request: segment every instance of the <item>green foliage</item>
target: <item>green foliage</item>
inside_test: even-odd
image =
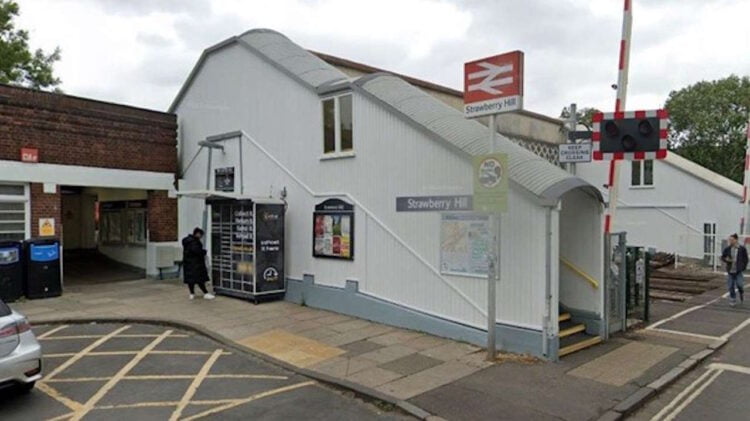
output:
[[[15,27],[13,20],[19,13],[19,7],[16,2],[9,0],[0,0],[0,83],[14,84],[39,89],[52,89],[60,84],[60,79],[54,76],[53,69],[54,63],[60,59],[60,51],[59,47],[49,54],[40,49],[32,52],[28,44],[28,32]]]
[[[577,119],[578,123],[582,125],[588,129],[588,130],[592,130],[593,125],[592,118],[595,113],[600,112],[597,109],[589,107],[584,107],[576,110]],[[570,110],[568,107],[564,107],[560,114],[560,118],[566,120],[570,118]]]
[[[750,110],[750,78],[733,75],[723,79],[712,81],[702,81],[670,93],[665,105],[670,114],[671,127],[670,134],[670,148],[682,156],[729,178],[741,183],[743,179],[746,132]]]

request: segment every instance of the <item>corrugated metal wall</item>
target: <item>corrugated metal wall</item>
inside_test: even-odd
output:
[[[486,324],[482,311],[486,306],[486,281],[482,279],[439,275],[440,213],[395,213],[395,197],[405,195],[465,194],[471,193],[471,165],[469,160],[413,128],[397,117],[357,94],[354,103],[355,157],[322,161],[322,127],[320,101],[315,93],[280,73],[270,65],[236,48],[229,48],[216,53],[208,60],[177,110],[184,144],[183,157],[190,159],[196,151],[196,143],[209,135],[241,129],[253,137],[278,163],[249,141],[243,146],[246,194],[277,197],[281,188],[287,187],[289,207],[287,222],[287,274],[295,279],[311,273],[319,284],[342,287],[347,279],[358,279],[362,292],[448,319],[483,328]],[[502,217],[502,280],[498,288],[498,321],[541,330],[544,306],[545,256],[545,209],[537,205],[525,194],[512,191],[508,213]],[[326,192],[347,192],[369,211],[369,215],[358,206],[355,224],[355,258],[353,262],[312,258],[312,212],[315,204],[324,200]],[[205,187],[206,161],[203,152],[186,176],[182,189],[201,189]],[[195,200],[180,199],[180,226],[183,231],[199,222],[200,212]]]

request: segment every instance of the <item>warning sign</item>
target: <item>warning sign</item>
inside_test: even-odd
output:
[[[55,236],[55,218],[39,218],[39,236],[46,237],[51,236]]]

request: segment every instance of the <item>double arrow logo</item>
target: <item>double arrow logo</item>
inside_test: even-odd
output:
[[[513,84],[513,76],[499,77],[505,74],[513,72],[513,64],[496,65],[488,62],[482,62],[475,64],[485,70],[476,71],[467,75],[470,81],[482,78],[478,83],[469,84],[468,91],[483,91],[489,94],[496,95],[502,94],[501,90],[495,88]]]

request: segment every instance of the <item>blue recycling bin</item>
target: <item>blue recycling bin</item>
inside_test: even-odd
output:
[[[62,295],[61,257],[59,240],[52,238],[39,238],[35,239],[30,239],[25,241],[25,271],[26,275],[25,286],[25,294],[28,299],[55,297]]]
[[[0,243],[0,299],[5,302],[12,302],[17,300],[23,296],[23,283],[24,279],[23,275],[22,242],[4,241]]]

